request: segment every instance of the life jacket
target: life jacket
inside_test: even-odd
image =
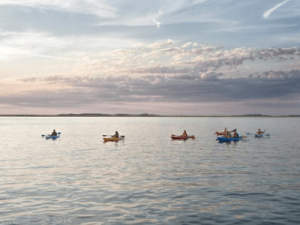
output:
[[[187,137],[188,136],[187,133],[183,133],[182,136]]]

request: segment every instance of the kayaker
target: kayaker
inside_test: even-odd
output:
[[[228,131],[226,127],[225,128],[223,132],[224,133],[224,137],[230,138],[231,137],[231,133]]]
[[[237,132],[236,133],[236,129],[234,130],[233,131],[233,138],[238,138],[239,136]]]
[[[265,133],[266,130],[262,131],[259,129],[258,128],[257,134],[260,135],[264,133]]]
[[[51,134],[51,136],[57,136],[57,132],[56,134],[55,128]]]
[[[183,137],[187,137],[188,135],[185,129],[182,135]]]
[[[114,135],[113,136],[113,137],[118,138],[119,138],[119,134],[117,130]]]

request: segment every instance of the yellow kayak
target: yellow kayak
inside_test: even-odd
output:
[[[122,136],[118,138],[114,137],[111,137],[103,138],[105,142],[110,141],[115,141],[124,140],[124,138],[126,137]]]

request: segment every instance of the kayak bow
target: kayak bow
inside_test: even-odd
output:
[[[225,133],[223,132],[215,132],[216,135],[225,135]]]

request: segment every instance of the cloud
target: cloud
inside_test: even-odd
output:
[[[7,32],[1,31],[0,42],[0,59],[10,59],[14,60],[19,57],[23,57],[30,56],[36,58],[45,58],[63,60],[72,60],[77,61],[82,60],[82,56],[83,57],[92,50],[99,49],[108,48],[111,46],[125,46],[129,44],[136,43],[127,40],[110,38],[109,39],[98,36],[82,36],[78,37],[70,35],[66,37],[55,36],[50,33],[44,32],[36,32],[32,31],[24,32]]]
[[[89,76],[81,77],[76,76],[72,77],[67,77],[59,75],[48,76],[44,78],[35,78],[19,79],[20,82],[32,83],[37,83],[41,86],[46,86],[61,87],[52,91],[46,90],[29,91],[0,97],[0,104],[16,105],[16,106],[25,104],[34,107],[61,107],[65,105],[74,107],[82,105],[119,102],[175,102],[179,103],[186,102],[206,103],[215,102],[242,102],[266,99],[276,100],[280,102],[286,99],[299,101],[300,93],[300,70],[293,70],[289,71],[269,71],[247,78],[226,78],[222,73],[208,72],[193,76],[185,75],[169,75],[144,76],[139,78],[134,78],[127,76],[109,76],[102,78]]]
[[[155,49],[157,49],[170,46],[175,45],[176,42],[170,39],[167,40],[158,42],[156,42],[152,44],[148,45],[148,48]]]
[[[193,76],[204,72],[213,71],[218,72],[227,71],[236,71],[248,62],[259,65],[263,61],[279,61],[295,60],[300,54],[300,50],[298,47],[282,48],[267,48],[263,49],[245,48],[240,48],[226,49],[218,46],[204,45],[199,45],[195,46],[190,43],[182,44],[173,40],[168,39],[150,44],[145,47],[142,45],[128,49],[121,49],[105,52],[90,58],[78,66],[77,71],[84,71],[87,73],[96,75],[101,70],[102,75],[113,75],[117,73],[123,75],[137,76],[159,74],[163,75],[168,74],[173,75]]]
[[[183,45],[182,44],[182,48],[186,48],[193,44],[192,42],[188,42]]]
[[[284,2],[278,4],[272,8],[268,10],[263,14],[263,18],[268,18],[271,14],[272,13],[277,9],[282,6],[288,2],[289,2],[289,0],[285,0]]]
[[[56,108],[60,109],[67,108],[85,107],[104,104],[112,104],[155,103],[160,104],[164,102],[181,104],[185,103],[206,104],[249,102],[256,102],[264,100],[283,102],[287,99],[293,102],[298,102],[300,94],[300,69],[289,70],[289,65],[286,61],[294,62],[300,54],[300,49],[296,47],[282,48],[236,48],[228,49],[218,46],[193,44],[189,42],[183,44],[177,41],[168,39],[150,44],[140,44],[124,49],[118,49],[111,51],[104,51],[90,55],[74,66],[74,73],[24,77],[14,80],[14,84],[7,86],[7,82],[0,80],[0,87],[13,87],[0,92],[0,105],[21,107]],[[269,70],[266,66],[268,61],[281,65],[280,70],[273,70],[274,64],[270,63]],[[239,73],[237,68],[247,67],[255,67],[255,70],[247,69],[243,73]]]
[[[160,17],[159,16],[163,14],[160,10],[158,14],[154,19],[153,17],[153,21],[157,26],[159,28],[161,24],[162,23],[156,20]]]
[[[116,15],[115,8],[108,4],[102,1],[79,0],[66,0],[62,1],[44,0],[12,0],[14,1],[8,0],[1,0],[0,5],[18,5],[36,8],[39,8],[55,10],[61,10],[69,12],[76,12],[90,14],[94,14],[100,17],[111,18],[115,17]]]

